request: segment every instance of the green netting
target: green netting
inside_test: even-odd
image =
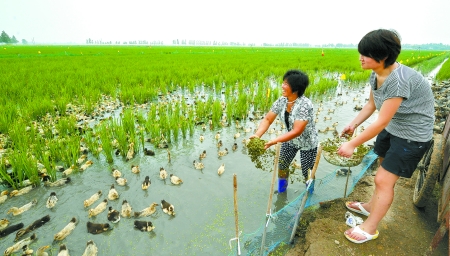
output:
[[[266,255],[273,251],[281,244],[289,244],[293,229],[296,229],[296,219],[302,216],[297,216],[300,208],[302,200],[308,190],[305,189],[297,198],[275,213],[271,214],[268,222],[264,219],[260,226],[255,232],[251,233],[242,234],[240,238],[241,255]],[[362,162],[359,166],[352,168],[352,173],[348,180],[344,177],[340,176],[336,173],[340,168],[320,179],[316,179],[313,184],[313,193],[308,195],[305,208],[319,204],[319,202],[327,201],[342,197],[348,196],[353,190],[357,182],[365,175],[367,170],[372,166],[378,156],[371,150],[364,158]],[[336,189],[329,189],[331,186],[343,188],[347,185],[346,193],[336,193]],[[261,254],[261,246],[265,225],[267,225],[266,230],[265,243],[263,253]],[[237,243],[233,243],[233,247],[229,255],[237,255]],[[280,250],[281,247],[277,249],[277,253],[286,253],[289,247],[285,246]]]

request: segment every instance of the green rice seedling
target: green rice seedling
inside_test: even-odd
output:
[[[174,141],[178,141],[179,134],[181,126],[180,121],[181,123],[181,120],[179,116],[173,115],[170,118],[170,125],[172,129],[171,129],[174,139]]]
[[[17,107],[16,105],[12,104],[0,104],[0,132],[2,133],[6,133],[11,124],[12,124],[17,121],[18,114]]]
[[[51,180],[55,180],[57,179],[56,175],[56,171],[55,164],[54,162],[50,160],[50,154],[47,150],[43,155],[42,159],[40,159],[41,162],[44,166],[47,171],[47,174],[50,176]]]
[[[134,137],[136,133],[135,126],[135,117],[134,113],[132,109],[126,109],[123,113],[121,121],[123,127],[125,131],[130,137]]]
[[[59,136],[63,136],[62,137],[71,135],[78,134],[78,130],[76,128],[77,121],[75,116],[71,115],[69,116],[60,118],[55,126],[58,132],[59,132]]]
[[[66,166],[70,166],[76,164],[78,157],[79,159],[80,153],[80,142],[81,138],[78,136],[67,136],[58,140],[57,139],[58,146],[60,151],[59,151],[63,162]]]
[[[223,113],[221,104],[219,100],[215,100],[212,105],[212,117],[213,127],[215,127],[219,124]]]
[[[94,156],[98,159],[99,157],[100,152],[97,150],[99,146],[98,140],[93,131],[88,129],[84,135],[83,140],[86,146]]]
[[[15,150],[10,153],[9,158],[12,168],[12,175],[18,179],[14,183],[13,187],[18,188],[23,187],[23,181],[28,178],[32,183],[36,185],[40,184],[40,180],[39,178],[36,159],[28,154],[27,150]]]
[[[14,181],[13,181],[8,173],[7,168],[6,170],[6,165],[5,160],[6,162],[6,157],[2,157],[1,159],[0,157],[0,177],[4,184],[5,183],[6,183],[13,187],[14,189],[18,189],[17,188]]]
[[[117,147],[119,150],[121,155],[124,156],[126,155],[128,148],[128,136],[124,126],[123,123],[121,123],[119,119],[112,119],[111,124],[112,131],[113,133],[112,135],[118,143],[118,145],[112,145],[113,148]]]
[[[110,130],[110,126],[107,122],[103,122],[99,127],[99,131],[98,131],[100,138],[102,150],[102,152],[105,156],[108,163],[113,163],[113,149],[111,141],[112,141],[112,134]]]
[[[26,123],[21,120],[19,120],[16,122],[11,123],[10,128],[9,126],[8,133],[10,138],[13,143],[13,147],[16,148],[26,148],[31,144],[30,141],[30,137],[26,136],[24,136],[25,132],[27,129]],[[30,127],[29,131],[30,130],[34,129],[34,127]]]

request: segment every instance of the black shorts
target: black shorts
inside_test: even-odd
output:
[[[415,170],[419,162],[430,145],[431,141],[425,142],[418,142],[401,138],[391,134],[384,129],[377,136],[375,143],[374,152],[380,157],[384,158],[381,165],[385,169],[391,173],[401,177],[410,178]]]

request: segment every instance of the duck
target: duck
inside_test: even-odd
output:
[[[111,229],[109,223],[95,223],[88,221],[86,225],[87,227],[88,233],[95,234],[99,234],[107,231]]]
[[[90,239],[87,243],[84,253],[83,252],[82,256],[96,256],[98,252],[98,249],[95,243],[91,240]]]
[[[102,194],[102,191],[101,190],[91,196],[89,199],[85,200],[84,201],[84,207],[88,207],[93,204],[93,203],[99,199]]]
[[[73,231],[76,226],[78,222],[78,221],[74,216],[67,225],[59,232],[54,235],[54,240],[59,241],[63,240],[64,239],[69,235],[70,235],[72,231]]]
[[[116,177],[116,179],[115,179],[117,184],[121,186],[125,186],[127,183],[127,179],[125,178],[120,177]]]
[[[131,205],[126,201],[128,200],[123,200],[121,210],[121,216],[127,218],[129,218],[130,217],[132,213],[132,209]]]
[[[153,225],[151,221],[143,221],[135,220],[134,223],[134,228],[140,229],[138,230],[145,232],[149,232],[156,228]]]
[[[50,209],[51,208],[53,208],[56,204],[58,200],[58,199],[55,192],[51,192],[51,193],[48,199],[47,198],[46,207]]]
[[[78,165],[80,165],[86,160],[87,156],[88,155],[84,154],[82,155],[78,158],[76,162],[77,162]]]
[[[6,200],[8,196],[7,196],[9,192],[6,190],[5,190],[1,192],[0,195],[0,204],[4,203]]]
[[[149,149],[145,148],[144,149],[144,155],[151,156],[155,156],[155,152]]]
[[[319,119],[317,118],[315,118],[314,122],[317,124],[319,121]]]
[[[166,179],[168,175],[166,170],[162,167],[160,167],[160,175],[159,175],[162,180],[165,180]]]
[[[18,196],[23,195],[27,193],[33,189],[33,186],[29,185],[31,186],[27,186],[19,190],[14,190],[9,193],[10,195],[10,197]],[[4,193],[7,194],[7,193],[8,192]],[[2,193],[3,195],[3,192]]]
[[[126,157],[126,161],[127,161],[131,160],[134,156],[134,144],[135,143],[131,142],[128,147],[128,149]]]
[[[36,252],[36,256],[48,256],[48,253],[45,251],[48,250],[50,247],[50,245],[47,245],[39,247],[37,251]]]
[[[347,174],[351,174],[353,172],[349,169],[345,168],[341,168],[341,169],[336,170],[336,176],[347,176]]]
[[[4,219],[0,219],[0,231],[4,230],[9,224],[10,223],[8,219],[2,218]]]
[[[358,111],[362,110],[363,106],[361,105],[355,105],[354,110]]]
[[[193,164],[195,169],[200,170],[204,169],[204,167],[205,167],[203,163],[195,160],[194,159]]]
[[[199,158],[200,160],[206,158],[206,149],[205,151],[204,149],[202,153],[200,153]]]
[[[32,255],[34,251],[31,249],[30,249],[28,245],[26,245],[22,247],[22,256],[30,256]]]
[[[80,168],[80,171],[84,171],[93,164],[93,161],[91,160],[86,161]]]
[[[115,188],[114,184],[112,184],[108,193],[108,200],[112,201],[117,199],[119,198],[119,194],[117,190]]]
[[[135,174],[140,173],[140,167],[137,165],[131,165],[131,172]]]
[[[328,109],[328,113],[331,114],[329,113],[334,113],[335,111],[335,109]]]
[[[65,244],[61,244],[60,247],[59,252],[57,256],[69,256],[69,254],[67,246]]]
[[[333,118],[330,116],[325,116],[324,118],[325,122],[326,120],[330,120]]]
[[[333,127],[328,127],[326,128],[328,132],[329,131],[336,131],[336,127],[332,126]]]
[[[217,144],[217,148],[219,148],[223,146],[222,140],[219,140]]]
[[[244,129],[244,133],[248,133],[251,132],[252,129],[249,127],[248,127]]]
[[[298,163],[296,159],[294,159],[294,161],[290,164],[296,169],[300,169],[301,168],[301,164]]]
[[[141,186],[141,187],[143,190],[147,190],[151,184],[151,182],[149,178],[149,176],[146,176],[144,181]]]
[[[239,148],[238,147],[237,143],[234,143],[232,147],[232,150],[235,151]]]
[[[163,210],[163,212],[169,215],[170,215],[174,216],[175,214],[174,210],[174,206],[168,202],[163,199],[162,201],[161,199],[161,206]]]
[[[218,140],[219,140],[221,136],[220,132],[217,132],[215,136],[215,139]]]
[[[105,198],[102,202],[95,207],[91,209],[89,209],[88,214],[88,218],[93,217],[99,214],[105,210],[108,202],[107,198],[106,200]]]
[[[201,129],[204,131],[206,131],[206,125],[204,122],[201,126]]]
[[[113,223],[116,223],[120,221],[120,215],[119,211],[116,210],[111,207],[113,206],[109,206],[108,210],[107,219]]]
[[[37,200],[35,199],[30,202],[18,208],[19,207],[11,207],[7,212],[7,214],[12,213],[14,217],[15,216],[19,215],[27,211],[32,207],[37,204]]]
[[[5,237],[14,232],[23,228],[24,226],[24,224],[23,223],[20,223],[16,224],[6,227],[5,228],[0,230],[0,238]]]
[[[218,154],[219,157],[224,156],[228,154],[228,150],[226,147],[223,151],[219,151]]]
[[[240,133],[238,132],[234,134],[234,138],[235,140],[240,137]]]
[[[181,184],[182,183],[184,182],[178,177],[172,174],[170,174],[170,179],[172,184],[177,185]]]
[[[112,169],[112,175],[114,178],[121,177],[122,176],[121,172],[117,169]]]
[[[276,133],[275,132],[275,128],[271,128],[268,132],[270,134]]]
[[[325,133],[329,130],[326,128],[324,129],[318,129],[318,132],[321,133]]]
[[[223,162],[220,167],[218,169],[218,175],[220,176],[224,173],[225,169],[225,165]]]
[[[42,226],[46,223],[50,221],[50,216],[48,215],[45,216],[37,220],[32,223],[27,227],[19,230],[18,232],[17,230],[16,236],[14,240],[15,242],[19,240],[21,237]]]
[[[70,175],[76,168],[76,166],[75,165],[71,165],[70,167],[64,170],[63,169],[62,175],[65,176],[65,177]]]
[[[12,246],[7,248],[4,252],[4,255],[7,256],[11,255],[15,252],[19,251],[21,249],[25,246],[27,246],[35,241],[36,241],[37,237],[36,234],[33,234],[33,235],[20,241],[16,243]]]
[[[156,207],[159,205],[156,203],[152,203],[149,207],[145,208],[142,210],[138,212],[134,212],[134,217],[145,217],[154,214],[156,211]]]
[[[244,147],[245,149],[250,141],[250,139],[244,139],[243,138],[242,143]]]
[[[203,142],[205,138],[204,139],[204,135],[200,135],[199,139],[201,143],[202,142]]]
[[[62,178],[55,181],[54,182],[46,181],[44,183],[45,186],[53,187],[57,187],[62,186],[70,182],[71,180],[71,178],[69,177],[65,177],[67,178]]]

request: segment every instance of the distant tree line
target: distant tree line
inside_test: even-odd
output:
[[[118,45],[122,44],[127,45],[163,45],[163,41],[154,41],[150,42],[146,40],[122,41],[124,42],[118,41],[110,41],[94,40],[90,38],[86,39],[86,44],[102,45],[106,44],[107,45],[111,45],[113,44]]]
[[[0,43],[11,44],[15,44],[19,42],[14,35],[11,37],[4,31],[2,31],[0,37]],[[24,39],[22,39],[22,44],[27,44],[28,42]]]

